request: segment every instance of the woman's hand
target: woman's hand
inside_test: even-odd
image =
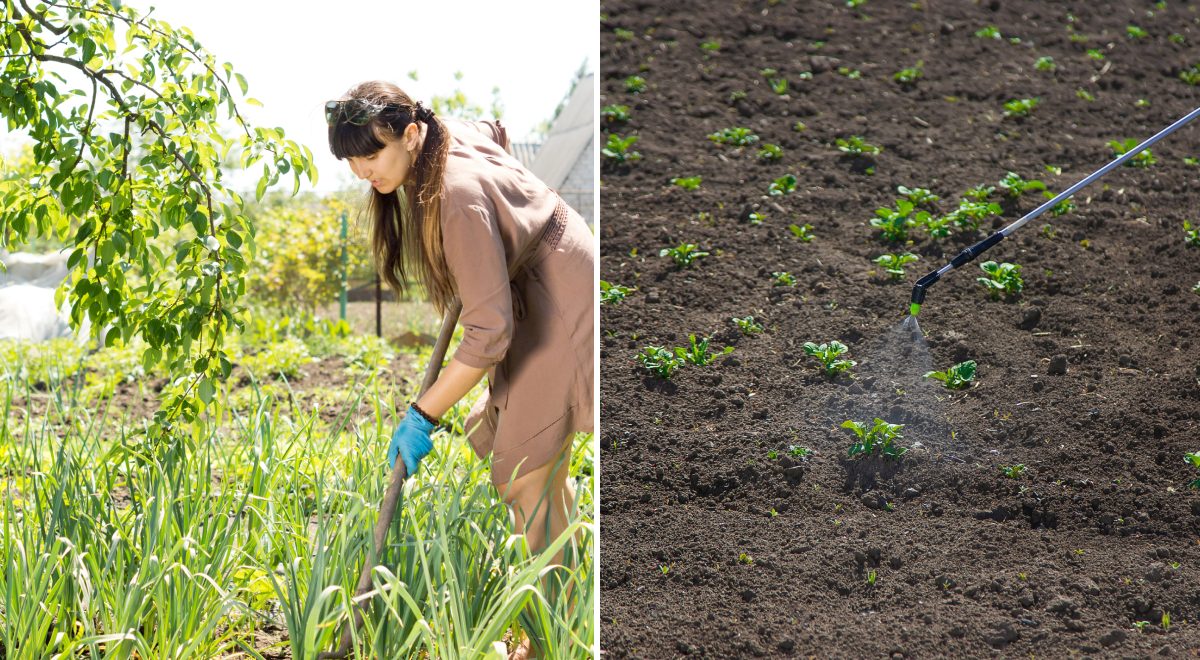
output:
[[[394,433],[388,451],[389,466],[394,468],[397,456],[402,457],[406,468],[406,474],[410,477],[415,475],[420,462],[432,449],[431,434],[434,428],[434,424],[430,422],[410,406],[401,422]]]

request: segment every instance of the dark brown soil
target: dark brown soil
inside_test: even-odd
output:
[[[1183,458],[1200,447],[1199,248],[1186,244],[1183,221],[1200,222],[1200,169],[1183,161],[1200,155],[1200,121],[1154,146],[1155,166],[1122,167],[1076,196],[1077,209],[1057,218],[1039,217],[984,257],[1022,265],[1026,289],[1011,299],[991,300],[976,280],[982,259],[951,272],[932,288],[920,317],[924,338],[902,328],[913,282],[1045,200],[1036,191],[1002,203],[1003,217],[938,241],[917,230],[910,245],[885,243],[869,222],[877,208],[894,205],[899,185],[928,188],[941,197],[933,209],[945,215],[972,186],[997,183],[1010,170],[1060,192],[1113,158],[1108,140],[1144,139],[1193,110],[1200,96],[1178,73],[1200,61],[1200,8],[1196,2],[864,2],[663,2],[603,1],[601,105],[626,104],[632,119],[604,124],[604,132],[637,136],[641,161],[602,168],[601,277],[637,289],[622,303],[602,306],[601,451],[601,647],[608,658],[847,657],[1194,657],[1200,653],[1200,495],[1187,485],[1200,475]],[[736,350],[706,367],[687,365],[667,381],[650,375],[634,358],[646,346],[686,346],[691,332]],[[877,417],[905,425],[901,445],[914,447],[898,461],[847,459],[851,436],[840,423]],[[840,380],[822,377],[801,345],[835,339],[846,343],[858,366]],[[977,382],[953,393],[920,374],[969,359],[979,362]],[[903,282],[889,283],[871,259],[884,252],[917,253]],[[708,134],[740,125],[761,136],[759,144],[739,149],[710,142]],[[657,252],[686,241],[712,253],[682,270]],[[834,141],[856,135],[884,150],[871,161],[849,159]],[[1025,119],[1005,117],[1004,102],[1037,96],[1041,104]],[[795,193],[769,198],[767,185],[788,172],[800,179]],[[744,338],[730,320],[750,314],[765,324],[765,332]],[[914,87],[897,84],[892,74],[921,60],[924,74]],[[783,146],[783,160],[768,163],[756,156],[762,142]],[[771,91],[763,68],[789,80],[787,97]],[[816,240],[800,243],[786,227],[811,223]],[[700,176],[695,192],[671,185],[671,178]],[[772,272],[792,273],[796,287],[772,286]],[[645,92],[628,93],[625,79],[645,77]],[[805,461],[787,456],[792,444],[814,451]],[[987,24],[998,27],[1002,40],[975,36]],[[1000,467],[1026,465],[1018,479],[1003,476]],[[1053,57],[1056,71],[1034,69],[1041,56]],[[1149,33],[1141,40],[1127,35],[1132,24]]]

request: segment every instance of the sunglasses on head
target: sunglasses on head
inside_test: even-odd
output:
[[[352,99],[341,101],[328,101],[325,106],[325,115],[328,126],[332,126],[341,121],[357,126],[363,126],[380,113],[387,110],[399,110],[402,106],[395,104],[379,104],[361,99]]]

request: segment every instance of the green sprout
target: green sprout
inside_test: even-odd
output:
[[[1195,452],[1185,453],[1185,460],[1188,464],[1197,469],[1200,470],[1200,451]],[[1200,477],[1188,483],[1188,487],[1192,489],[1200,489]]]
[[[1076,93],[1077,97],[1085,101],[1090,102],[1095,101],[1095,96],[1088,91],[1082,88],[1077,88]]]
[[[675,370],[684,364],[683,360],[678,357],[671,351],[663,347],[647,346],[637,357],[642,367],[664,380],[670,380]]]
[[[877,257],[872,261],[884,268],[892,280],[902,280],[905,276],[904,265],[918,260],[917,256],[909,252],[898,254],[893,254],[887,253]]]
[[[631,291],[636,290],[635,288],[627,287],[617,284],[613,284],[601,279],[599,283],[600,289],[600,300],[601,304],[617,304],[624,300]]]
[[[855,69],[845,66],[841,66],[837,68],[837,73],[851,80],[856,80],[861,78],[862,74],[860,70]]]
[[[629,106],[613,104],[605,106],[601,109],[601,118],[607,123],[627,123],[630,119]]]
[[[814,236],[812,232],[812,226],[809,224],[800,225],[792,224],[787,227],[793,236],[802,242],[810,242],[813,240]]]
[[[993,216],[1001,214],[1002,210],[999,204],[993,203],[974,202],[966,199],[961,199],[958,208],[951,213],[954,224],[962,229],[973,231],[978,229],[982,222]]]
[[[1002,39],[1002,34],[995,25],[988,25],[974,33],[974,36],[978,38],[999,40]]]
[[[632,94],[636,94],[644,92],[647,87],[647,81],[641,76],[634,75],[626,78],[624,82],[626,91]]]
[[[790,445],[786,453],[793,458],[804,460],[811,454],[811,450],[809,448],[797,445]]]
[[[796,189],[798,181],[796,176],[792,174],[787,174],[772,181],[768,188],[768,194],[772,196],[781,196],[792,192]]]
[[[752,556],[745,552],[740,552],[737,559],[738,563],[745,565],[751,565],[755,562]]]
[[[987,184],[980,184],[968,190],[964,193],[963,197],[968,200],[978,202],[986,202],[995,190],[995,187]]]
[[[1052,217],[1059,217],[1069,212],[1073,211],[1077,208],[1073,198],[1068,197],[1051,208],[1049,212]],[[1053,199],[1056,195],[1049,191],[1044,191],[1043,196],[1048,199]]]
[[[760,148],[758,152],[758,157],[761,159],[770,161],[779,160],[782,158],[783,154],[782,148],[776,144],[764,143]]]
[[[621,164],[640,160],[642,156],[638,151],[631,150],[632,145],[639,140],[639,136],[631,136],[624,138],[616,134],[609,134],[606,145],[602,148],[601,153],[610,162]]]
[[[1179,77],[1181,80],[1189,85],[1194,86],[1200,85],[1200,63],[1197,63],[1188,68],[1183,70],[1179,73]]]
[[[679,358],[688,363],[699,366],[706,366],[719,356],[731,353],[735,349],[731,346],[727,346],[723,351],[715,353],[710,352],[709,345],[710,338],[703,338],[698,341],[695,334],[689,334],[689,347],[677,347],[674,349],[675,353]]]
[[[987,277],[980,277],[976,280],[986,288],[993,299],[999,299],[1002,294],[1010,296],[1017,294],[1023,289],[1023,280],[1020,275],[1021,266],[1009,263],[998,263],[994,261],[987,261],[980,265]]]
[[[903,85],[915,85],[919,79],[923,76],[923,61],[919,60],[914,67],[901,69],[893,75],[893,80]]]
[[[867,574],[866,580],[869,587],[874,587],[876,583],[877,579],[877,570],[870,570]]]
[[[1168,41],[1173,44],[1178,45],[1184,45],[1186,42],[1185,36],[1180,33],[1173,33],[1168,36]]]
[[[849,370],[857,364],[855,360],[839,359],[842,355],[848,352],[848,347],[839,341],[833,340],[827,343],[817,344],[813,342],[807,342],[803,345],[803,349],[806,354],[819,362],[824,375],[832,377]]]
[[[793,287],[796,285],[796,281],[793,275],[786,271],[778,271],[772,273],[772,286],[782,286]]]
[[[750,224],[755,226],[760,225],[767,219],[767,216],[756,211],[748,213],[747,218]]]
[[[1086,52],[1087,57],[1093,60],[1098,61],[1102,61],[1106,59],[1106,57],[1103,52],[1099,49],[1088,49]]]
[[[930,214],[925,211],[916,211],[913,203],[904,198],[896,201],[896,209],[882,208],[876,210],[876,217],[870,220],[870,225],[881,231],[881,238],[890,242],[902,242],[908,239],[908,230],[912,227],[925,223],[928,219]]]
[[[902,195],[914,205],[928,205],[940,200],[939,196],[933,194],[929,189],[917,187],[911,188],[901,185],[897,187],[898,193]]]
[[[842,152],[853,156],[870,156],[878,154],[882,151],[882,148],[864,141],[861,136],[854,135],[846,139],[838,138],[835,142],[837,149]]]
[[[747,146],[759,140],[759,137],[752,132],[749,128],[741,127],[729,127],[708,135],[708,139],[718,144],[724,144],[738,146]]]
[[[676,247],[660,249],[659,257],[670,256],[678,268],[685,268],[689,267],[698,259],[703,257],[710,256],[708,252],[700,251],[699,246],[695,244],[683,243]]]
[[[768,83],[774,93],[781,96],[786,94],[788,90],[788,82],[786,78],[773,78],[768,79]]]
[[[1200,247],[1200,228],[1194,228],[1189,221],[1185,220],[1183,223],[1184,235],[1185,244],[1191,247]]]
[[[1016,465],[1002,466],[1000,468],[1001,473],[1006,477],[1012,479],[1017,479],[1022,476],[1026,468],[1025,464],[1014,464]]]
[[[1145,149],[1126,162],[1125,165],[1135,167],[1147,168],[1153,165],[1157,162],[1150,149]],[[1133,138],[1120,141],[1109,141],[1107,144],[1112,150],[1114,156],[1117,157],[1124,155],[1140,144],[1138,140]]]
[[[1004,103],[1004,116],[1009,117],[1024,118],[1030,116],[1034,109],[1036,109],[1040,103],[1040,98],[1026,98],[1024,99],[1015,99]]]
[[[1035,61],[1034,68],[1039,71],[1052,72],[1056,70],[1056,64],[1052,56],[1042,56]]]
[[[904,425],[900,424],[891,424],[879,418],[875,418],[873,426],[869,428],[863,423],[850,420],[845,421],[841,424],[842,428],[850,429],[858,439],[850,448],[848,454],[851,458],[860,455],[880,454],[886,458],[899,459],[909,448],[897,446],[896,442],[902,438],[900,431]]]
[[[763,325],[755,320],[754,316],[750,315],[742,318],[732,317],[732,321],[738,328],[743,335],[749,336],[755,334],[762,333],[764,329]]]
[[[670,182],[674,185],[689,191],[699,189],[701,182],[701,176],[693,176],[691,177],[682,177],[672,178]]]
[[[1019,174],[1010,171],[998,182],[998,187],[1004,194],[1013,199],[1021,197],[1025,192],[1034,191],[1046,191],[1046,186],[1041,180],[1025,180]]]
[[[968,360],[963,362],[956,364],[943,371],[929,371],[924,374],[924,378],[933,378],[942,382],[947,389],[961,389],[966,387],[973,381],[976,374],[977,364],[974,360]]]
[[[1130,24],[1132,25],[1127,25],[1126,32],[1130,39],[1143,39],[1149,36],[1148,32],[1139,26]]]
[[[700,44],[700,48],[708,52],[719,52],[721,45],[720,41],[716,39],[713,39],[704,41]]]

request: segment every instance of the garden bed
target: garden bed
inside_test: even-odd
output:
[[[1112,141],[1141,141],[1194,109],[1198,88],[1184,79],[1200,59],[1197,3],[1134,3],[1119,9],[1077,2],[886,3],[868,2],[643,3],[607,0],[601,5],[602,106],[626,105],[629,118],[602,119],[602,133],[629,138],[625,161],[602,155],[601,278],[633,290],[601,308],[601,646],[610,658],[789,656],[864,657],[1195,653],[1200,634],[1200,495],[1188,485],[1200,475],[1183,457],[1200,449],[1199,240],[1184,227],[1200,223],[1200,125],[1190,126],[1152,147],[1155,164],[1120,168],[1074,197],[1075,209],[1040,217],[931,288],[915,335],[902,325],[915,279],[1046,201],[1036,184],[1011,196],[999,183],[1010,171],[1058,193],[1114,158]],[[964,220],[939,239],[918,223],[907,227],[908,240],[886,241],[870,222],[882,207],[900,211],[898,186],[927,189],[940,200],[915,206],[935,219],[952,216],[964,194],[982,184],[996,188],[979,199],[1000,209],[974,229]],[[841,423],[877,418],[904,425],[899,445],[911,448],[897,460],[846,456],[855,437]],[[712,363],[681,366],[666,380],[638,360],[647,347],[687,347],[690,335],[711,338]],[[976,280],[986,259],[1021,265],[1024,290],[993,299]],[[840,340],[858,364],[839,377],[824,376],[802,345]],[[978,363],[976,380],[960,391],[921,376],[968,360]],[[919,258],[899,280],[890,279],[875,257],[908,252]],[[659,253],[686,243],[708,254],[684,267]],[[750,316],[764,326],[746,335],[731,320]],[[708,137],[736,140],[742,127],[759,139],[741,147]],[[880,153],[847,154],[856,137]],[[779,159],[760,157],[766,143],[780,147]],[[693,190],[674,179],[701,178]]]

